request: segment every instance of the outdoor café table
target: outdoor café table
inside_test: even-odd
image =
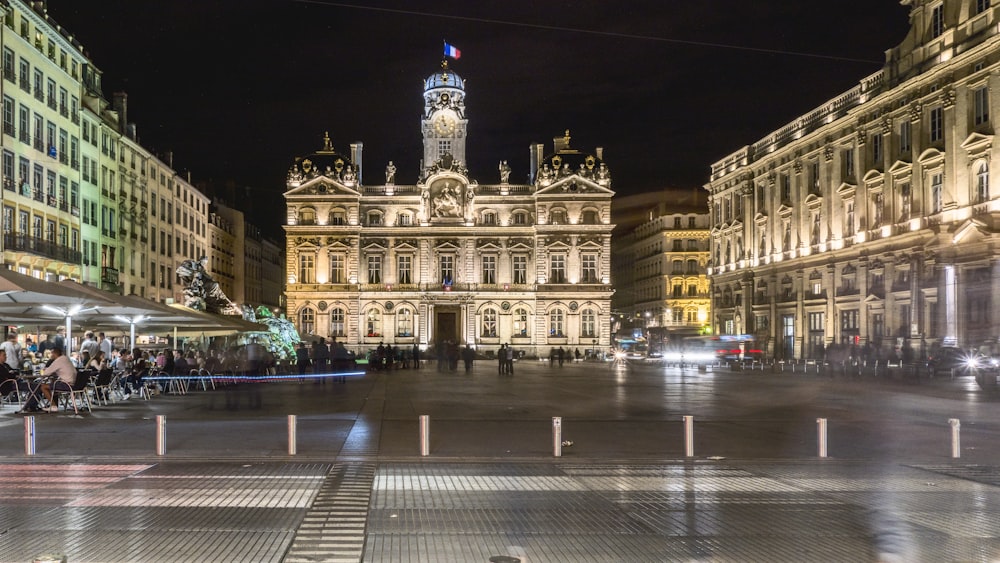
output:
[[[25,400],[26,405],[31,403],[33,398],[37,406],[42,407],[42,401],[46,399],[42,393],[42,385],[51,379],[51,376],[45,376],[40,373],[21,373],[18,379],[25,382],[28,387],[29,393]]]

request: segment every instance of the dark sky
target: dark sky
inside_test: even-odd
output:
[[[844,91],[881,67],[885,51],[899,43],[908,29],[907,9],[896,0],[840,0],[833,2],[791,0],[509,1],[505,2],[368,0],[341,3],[322,0],[171,0],[167,2],[48,0],[49,13],[81,42],[104,75],[105,95],[121,90],[129,93],[129,120],[137,124],[141,144],[155,151],[173,150],[177,170],[191,170],[194,180],[234,181],[253,190],[256,220],[267,232],[280,233],[284,176],[294,157],[320,148],[323,132],[328,130],[336,148],[347,152],[349,142],[364,141],[365,183],[382,183],[385,163],[392,158],[398,167],[397,183],[415,183],[421,151],[422,80],[439,66],[444,38],[463,51],[451,67],[466,79],[469,169],[481,183],[497,182],[497,161],[510,160],[513,181],[523,181],[527,172],[529,143],[550,141],[570,128],[575,148],[603,147],[617,193],[630,194],[672,187],[697,189],[707,181],[710,164]]]

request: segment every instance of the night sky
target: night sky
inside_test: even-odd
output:
[[[461,58],[451,65],[466,81],[470,175],[481,183],[497,183],[497,161],[510,160],[513,182],[526,179],[529,143],[542,142],[551,150],[551,139],[570,129],[574,148],[604,147],[616,191],[624,195],[667,188],[698,189],[707,181],[711,164],[855,85],[860,79],[881,68],[885,51],[901,42],[908,28],[908,9],[895,0],[843,0],[824,2],[791,0],[609,1],[456,2],[281,0],[173,0],[165,2],[126,0],[48,0],[49,14],[80,41],[103,74],[105,94],[123,90],[129,94],[129,121],[136,123],[141,144],[157,153],[172,149],[176,170],[190,170],[194,181],[234,182],[252,196],[254,220],[268,233],[278,236],[284,216],[281,197],[285,174],[294,157],[321,148],[323,132],[328,130],[335,147],[347,154],[350,142],[364,141],[364,179],[366,184],[382,184],[387,160],[398,165],[397,183],[415,183],[421,152],[422,80],[440,66],[443,39],[461,49]]]

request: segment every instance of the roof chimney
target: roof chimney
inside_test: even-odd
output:
[[[113,108],[118,114],[118,119],[119,133],[127,134],[127,94],[124,92],[115,92],[113,95]]]

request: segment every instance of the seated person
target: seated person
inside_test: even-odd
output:
[[[45,368],[42,379],[31,389],[32,393],[23,410],[29,412],[41,410],[37,395],[39,390],[51,404],[53,390],[60,391],[72,390],[76,380],[77,371],[68,357],[64,355],[63,350],[59,349],[53,349],[51,354],[53,359],[50,365]],[[58,412],[58,407],[50,404],[49,412]],[[52,384],[44,383],[45,378],[52,378]]]
[[[0,348],[0,395],[5,395],[16,390],[29,392],[30,388],[27,382],[19,380],[17,372],[13,371],[6,362],[6,350]]]

